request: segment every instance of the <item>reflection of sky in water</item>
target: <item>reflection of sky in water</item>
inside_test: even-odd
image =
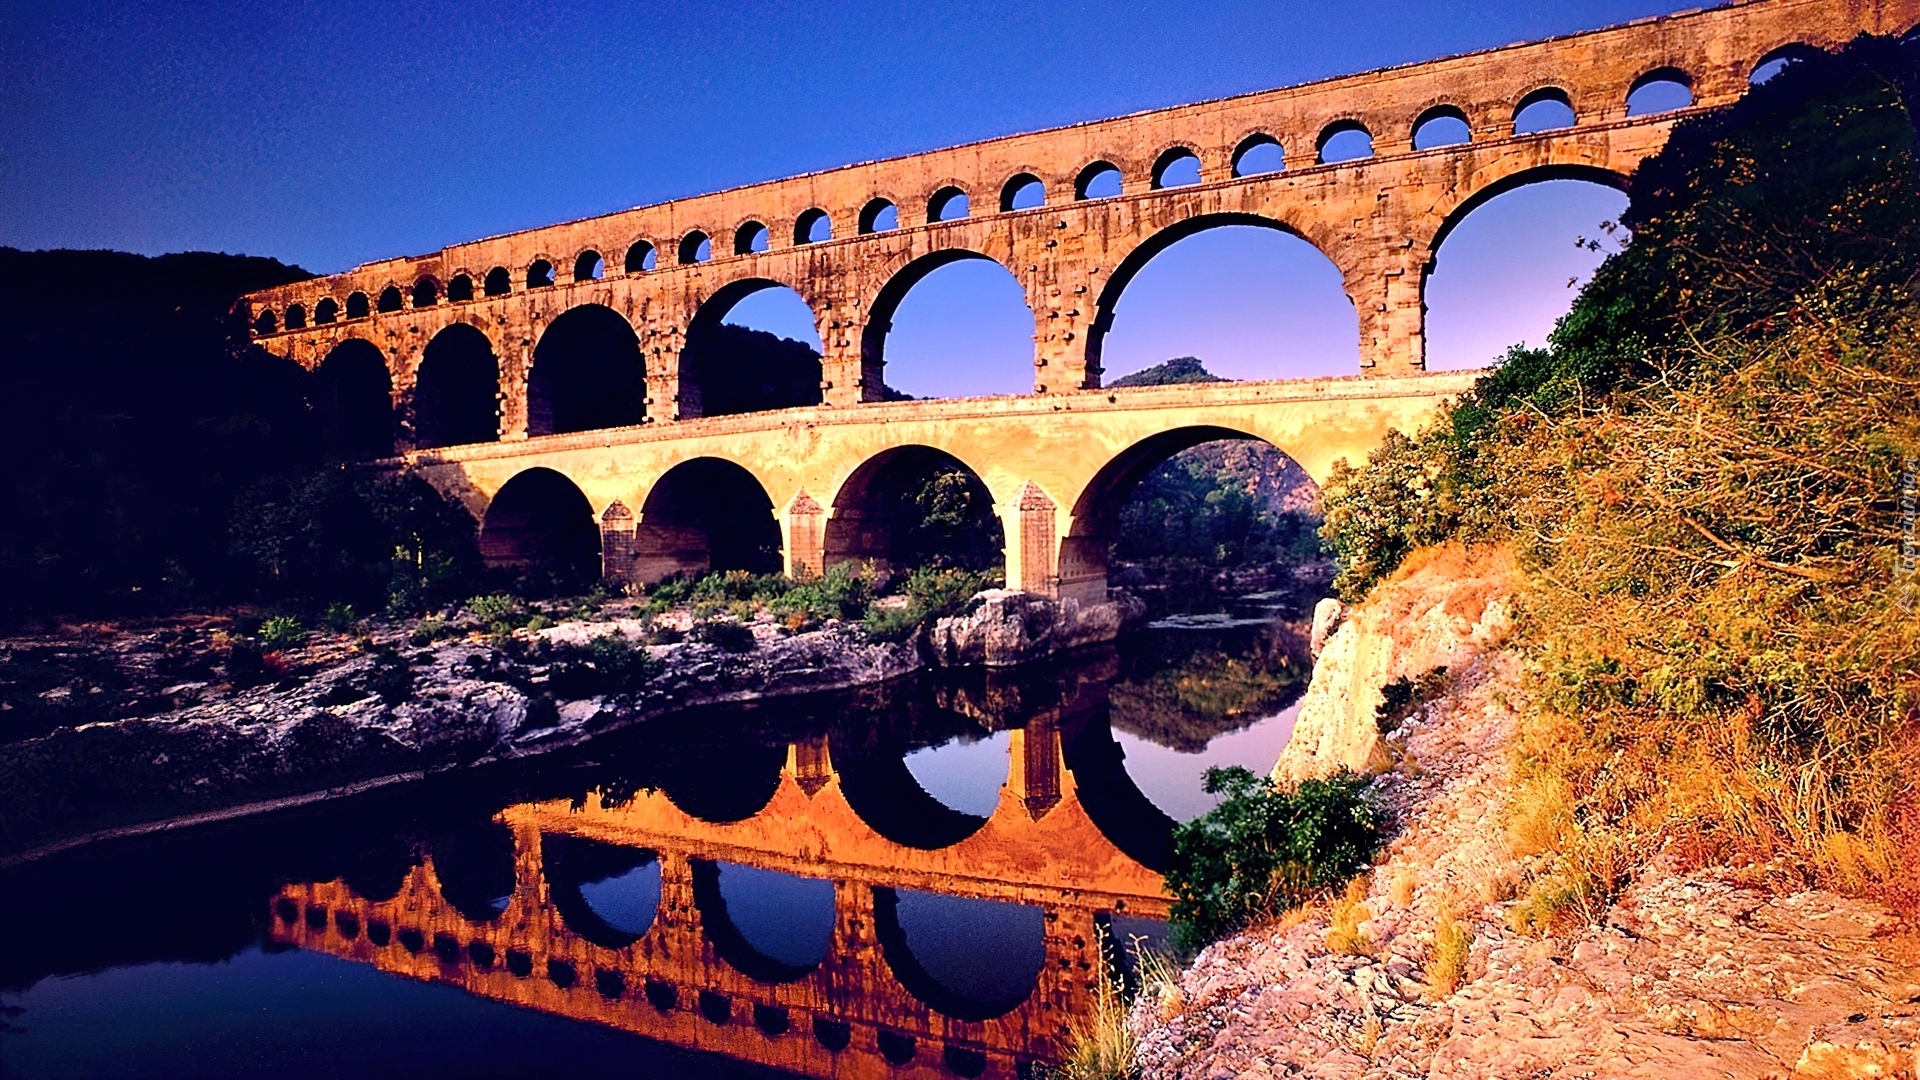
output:
[[[897,918],[911,952],[924,970],[946,988],[974,1001],[991,1002],[1022,999],[1030,992],[1044,960],[1044,913],[1040,908],[1010,903],[949,896],[904,889],[897,891]]]
[[[1203,792],[1201,775],[1208,766],[1242,765],[1261,775],[1271,770],[1291,735],[1299,706],[1298,701],[1283,710],[1242,730],[1215,737],[1201,753],[1190,754],[1163,747],[1126,732],[1114,730],[1114,737],[1124,751],[1126,772],[1151,802],[1177,821],[1187,821],[1208,811],[1220,800]]]
[[[718,864],[720,893],[726,904],[728,917],[744,939],[760,954],[794,967],[808,967],[821,961],[828,951],[834,922],[834,887],[831,881],[730,863]]]
[[[923,789],[943,804],[961,812],[990,817],[998,802],[1000,790],[1007,778],[1010,765],[1009,750],[1010,732],[1003,730],[971,742],[958,737],[938,746],[915,751],[904,758],[905,765]]]
[[[660,865],[656,859],[622,874],[581,885],[580,892],[588,906],[603,922],[624,933],[637,935],[646,932],[654,920],[660,897]]]

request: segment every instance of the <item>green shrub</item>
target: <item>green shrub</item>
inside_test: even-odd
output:
[[[429,645],[443,638],[453,635],[456,631],[446,620],[436,617],[428,617],[419,621],[411,631],[410,638],[413,644],[422,646]]]
[[[877,575],[871,564],[843,562],[828,569],[824,575],[806,577],[791,583],[783,594],[769,604],[774,615],[794,628],[834,619],[848,620],[862,617],[873,595],[873,585]]]
[[[1345,881],[1369,865],[1382,840],[1383,814],[1367,796],[1367,781],[1347,771],[1326,779],[1308,780],[1289,790],[1238,766],[1209,768],[1204,775],[1205,791],[1226,796],[1218,807],[1173,831],[1173,864],[1166,876],[1166,886],[1172,897],[1173,940],[1181,949],[1196,949],[1226,933],[1300,903]]]
[[[737,622],[724,619],[716,619],[701,623],[695,628],[695,636],[697,640],[714,645],[728,652],[741,653],[753,651],[757,646],[757,641],[751,629]]]
[[[270,649],[282,649],[299,645],[306,639],[307,633],[296,617],[282,615],[269,618],[262,623],[258,635],[263,645]]]
[[[663,606],[663,610],[684,602],[691,596],[694,585],[683,577],[675,575],[657,583],[647,590],[647,597]]]
[[[327,606],[324,616],[324,621],[329,628],[337,632],[347,630],[357,620],[357,613],[352,605],[335,601]]]
[[[619,633],[610,633],[596,638],[586,645],[566,645],[557,647],[551,652],[550,687],[562,698],[583,698],[600,694],[637,692],[660,671],[660,665],[646,649]]]
[[[949,567],[922,566],[913,570],[902,585],[901,591],[908,599],[906,607],[870,608],[862,625],[869,636],[882,641],[903,641],[921,626],[961,611],[978,592],[998,584],[1003,579],[999,570],[972,571]]]
[[[504,623],[513,628],[523,625],[531,616],[517,597],[505,593],[473,597],[465,604],[468,610],[479,623],[486,624]]]

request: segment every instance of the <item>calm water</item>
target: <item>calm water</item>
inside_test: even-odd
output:
[[[1276,624],[1165,628],[1040,672],[919,682],[832,698],[710,711],[657,723],[566,756],[429,782],[299,813],[78,852],[0,875],[9,942],[0,948],[0,1077],[530,1075],[601,1065],[635,1076],[833,1075],[1018,1076],[1057,1056],[1065,1023],[1085,1006],[1101,937],[1153,936],[1166,907],[1159,888],[1172,826],[1209,808],[1200,773],[1211,764],[1269,768],[1290,733],[1299,671],[1281,660],[1296,638]]]

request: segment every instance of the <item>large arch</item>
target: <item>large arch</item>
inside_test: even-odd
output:
[[[1130,287],[1154,260],[1182,242],[1216,230],[1247,227],[1290,236],[1318,255],[1330,273],[1340,275],[1339,292],[1348,305],[1339,311],[1341,344],[1331,347],[1345,351],[1345,320],[1350,312],[1353,319],[1351,332],[1352,372],[1346,371],[1346,356],[1339,357],[1338,370],[1316,371],[1310,374],[1358,374],[1360,355],[1360,318],[1344,273],[1318,244],[1284,221],[1249,213],[1230,212],[1198,215],[1161,229],[1138,244],[1121,260],[1095,300],[1094,316],[1088,330],[1086,352],[1088,372],[1096,376],[1107,368],[1105,353],[1119,307]],[[1279,255],[1285,271],[1294,257],[1284,252]],[[1163,362],[1181,354],[1158,357],[1155,362]],[[1266,377],[1283,377],[1277,373]]]
[[[989,818],[951,808],[926,791],[911,773],[899,748],[884,746],[835,748],[833,761],[843,795],[855,814],[879,835],[902,846],[922,850],[936,850],[956,844],[980,830]]]
[[[1004,560],[1004,528],[994,514],[992,496],[976,471],[950,453],[925,445],[910,445],[886,450],[867,460],[842,484],[835,497],[824,535],[824,560],[826,567],[849,561],[870,561],[883,568],[925,565],[938,559],[971,569],[983,569]],[[957,524],[928,526],[920,502],[924,493],[943,500]],[[939,476],[948,478],[939,491],[929,492],[929,483]]]
[[[562,834],[543,834],[540,839],[543,872],[551,901],[567,928],[593,944],[612,949],[624,948],[640,938],[646,931],[637,918],[610,918],[596,906],[589,894],[601,882],[617,881],[658,863],[657,854],[651,850],[614,844]]]
[[[485,333],[468,323],[454,323],[441,330],[427,344],[416,378],[412,401],[414,446],[427,448],[496,441],[499,437],[499,365],[491,343]]]
[[[793,291],[776,281],[754,278],[728,283],[702,304],[689,325],[681,354],[680,409],[681,417],[726,415],[819,404],[822,400],[820,351],[813,344],[726,322],[728,315],[746,298],[774,289]]]
[[[560,590],[585,589],[600,578],[600,534],[590,502],[577,486],[561,472],[537,466],[518,473],[504,485],[487,506],[479,534],[479,552],[489,567],[514,572],[537,586],[549,586]]]
[[[1030,392],[1035,378],[1032,346],[1033,314],[1017,278],[1000,262],[980,253],[962,248],[950,248],[924,255],[898,270],[880,288],[869,305],[868,319],[862,331],[861,350],[863,370],[879,372],[888,387],[899,390],[900,372],[886,380],[890,336],[895,329],[895,319],[911,292],[935,272],[963,263],[981,263],[991,265],[1019,292],[1021,306],[1026,309],[1026,320],[1020,329],[1017,365],[1020,372],[1019,386],[1008,387],[998,392]],[[977,320],[966,337],[970,348],[977,346],[979,333],[988,327]],[[966,365],[966,371],[975,372],[982,370],[976,361]],[[966,396],[969,391],[958,394],[937,392],[926,396]],[[969,295],[978,295],[977,285]],[[949,365],[958,371],[961,365]]]
[[[644,503],[635,534],[632,572],[639,581],[650,584],[676,574],[696,577],[711,572],[742,570],[756,574],[778,573],[782,568],[781,535],[772,500],[752,473],[737,464],[720,458],[700,457],[675,465],[652,486]]]
[[[626,320],[612,309],[599,304],[585,304],[567,310],[549,325],[536,344],[528,380],[528,431],[530,435],[557,434],[637,424],[645,419],[645,370],[637,336]]]
[[[1018,1009],[1031,995],[1046,960],[1047,915],[1041,908],[1020,904],[873,887],[874,929],[888,967],[904,989],[938,1012],[963,1021],[985,1021]],[[990,939],[994,948],[983,951],[972,944]]]
[[[327,452],[348,459],[380,458],[393,454],[393,425],[391,381],[382,351],[370,342],[351,337],[333,348],[314,374],[313,409]]]
[[[833,882],[743,865],[694,858],[690,864],[694,905],[699,910],[702,930],[721,960],[759,982],[770,984],[791,982],[807,976],[827,958],[837,915]]]

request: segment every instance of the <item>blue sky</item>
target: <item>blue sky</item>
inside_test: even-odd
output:
[[[0,244],[22,247],[108,247],[149,253],[200,248],[276,256],[320,273],[468,239],[845,163],[1400,63],[1660,14],[1683,5],[1637,0],[1553,4],[1417,0],[910,5],[745,2],[722,5],[577,2],[559,5],[343,0],[255,5],[226,0],[145,4],[8,0],[0,9]],[[1107,358],[1110,373],[1188,352],[1237,377],[1351,370],[1340,325],[1352,312],[1321,301],[1311,249],[1289,256],[1277,234],[1248,237],[1221,230],[1174,247],[1139,279],[1122,304]],[[1460,312],[1435,311],[1435,359],[1452,364],[1542,332],[1571,295],[1564,282],[1583,273],[1572,244],[1618,210],[1595,191],[1514,202],[1507,242],[1458,232],[1439,261]],[[890,381],[921,394],[1022,388],[1030,328],[999,305],[991,265],[957,263],[910,294],[889,345]],[[778,327],[776,296],[735,315],[742,322],[764,307]],[[1477,265],[1492,283],[1467,282]]]

